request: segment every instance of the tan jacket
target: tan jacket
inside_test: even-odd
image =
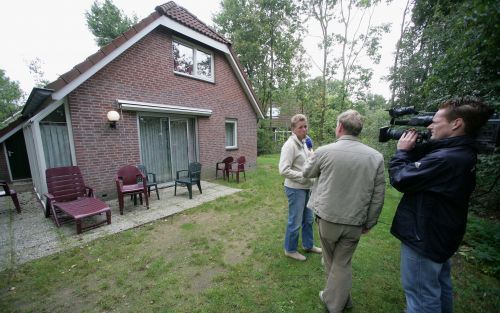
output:
[[[385,186],[384,163],[383,156],[377,151],[361,143],[356,136],[344,135],[334,143],[318,148],[314,155],[310,157],[304,168],[303,177],[318,177],[312,189],[312,193],[308,205],[320,218],[333,223],[360,226],[369,229],[376,224],[384,202]]]
[[[298,189],[310,189],[312,185],[312,180],[308,178],[304,178],[302,172],[307,156],[307,152],[304,143],[299,140],[295,134],[292,134],[282,146],[279,164],[279,171],[280,175],[284,176],[285,180],[284,184],[286,187]]]

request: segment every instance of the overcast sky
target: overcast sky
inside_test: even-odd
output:
[[[41,67],[45,74],[45,78],[52,81],[78,64],[97,51],[98,47],[86,25],[84,14],[91,6],[94,0],[7,0],[2,4],[0,12],[1,45],[0,52],[0,69],[4,69],[9,78],[20,83],[22,89],[28,94],[34,86],[34,82],[28,70],[28,65],[31,60],[38,58],[42,61]],[[388,69],[392,65],[394,48],[399,34],[399,27],[406,0],[395,0],[391,5],[377,8],[375,19],[377,23],[382,22],[392,22],[392,33],[384,36],[382,44],[383,48],[381,65],[368,64],[376,69],[372,84],[372,92],[388,97],[390,94],[387,82],[381,81],[381,77],[388,74]],[[185,8],[208,25],[212,26],[212,16],[220,11],[220,0],[175,0],[177,4]],[[155,7],[169,1],[163,0],[113,0],[114,4],[129,16],[134,13],[141,19],[153,12]],[[319,71],[314,63],[321,64],[321,51],[316,44],[320,38],[320,28],[311,29],[304,43],[308,54],[312,60],[311,76],[319,75]]]

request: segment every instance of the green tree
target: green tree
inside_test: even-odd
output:
[[[323,51],[322,78],[322,87],[318,97],[321,101],[318,108],[320,116],[318,127],[322,130],[325,126],[327,113],[330,108],[327,106],[336,104],[336,110],[341,111],[351,105],[351,97],[363,98],[368,89],[372,74],[372,69],[362,66],[360,61],[363,57],[367,57],[377,64],[380,59],[380,37],[389,30],[389,24],[373,25],[372,17],[380,0],[370,1],[362,0],[358,1],[352,0],[303,0],[303,7],[310,18],[319,23],[322,33],[320,47]],[[328,95],[327,90],[328,81],[337,71],[340,75],[340,88],[334,88],[338,95],[332,96]],[[319,140],[323,142],[323,133],[320,129]],[[328,101],[331,98],[336,98],[335,102]],[[334,51],[341,51],[336,55]]]
[[[339,7],[340,14],[338,19],[341,25],[342,33],[337,33],[334,38],[341,47],[341,56],[336,59],[340,65],[342,87],[341,91],[340,108],[342,112],[347,105],[347,98],[354,96],[361,98],[364,96],[365,91],[369,89],[370,83],[373,73],[372,69],[361,65],[360,60],[363,55],[369,58],[373,63],[378,64],[380,60],[380,40],[383,34],[389,32],[390,28],[390,24],[373,25],[372,17],[380,0],[339,0]]]
[[[138,19],[135,14],[131,17],[126,16],[123,11],[119,9],[113,4],[112,0],[105,0],[101,2],[97,0],[92,4],[90,11],[85,12],[85,16],[87,21],[87,25],[89,29],[95,37],[95,41],[100,48],[106,45],[126,31],[132,26],[137,23]]]
[[[483,97],[498,110],[500,102],[500,82],[498,57],[500,53],[500,3],[494,0],[450,1],[416,0],[412,12],[412,23],[405,28],[401,43],[401,51],[397,63],[392,69],[390,79],[395,92],[395,105],[414,105],[420,108],[433,108],[444,99],[456,96],[474,95]]]
[[[330,32],[330,27],[334,17],[334,9],[338,0],[307,0],[303,2],[303,8],[308,15],[316,20],[320,24],[321,30],[321,42],[319,45],[323,52],[321,75],[322,73],[321,80],[320,96],[318,102],[319,115],[318,128],[318,141],[323,142],[324,138],[323,129],[324,131],[326,111],[329,109],[327,99],[328,99],[327,86],[329,80],[335,68],[329,63],[329,58],[333,44],[333,38]]]
[[[0,127],[7,126],[3,123],[7,118],[12,117],[16,112],[20,110],[20,104],[24,98],[24,95],[17,81],[12,81],[5,75],[5,71],[2,69],[0,69]]]
[[[303,53],[301,49],[301,27],[298,4],[294,1],[286,0],[223,0],[221,3],[222,11],[215,16],[214,21],[219,32],[232,41],[235,50],[256,91],[264,112],[272,112],[272,104],[283,100],[286,94],[296,82],[297,78],[304,69],[302,62],[298,61],[298,57]]]

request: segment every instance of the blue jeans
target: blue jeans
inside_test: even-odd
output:
[[[453,313],[453,296],[451,276],[451,263],[450,259],[443,263],[437,263],[419,254],[406,245],[401,244],[401,273],[402,283],[406,298],[407,313]]]
[[[306,206],[309,199],[309,189],[300,189],[290,188],[285,186],[285,192],[287,196],[289,209],[288,216],[288,220],[285,237],[284,248],[287,252],[296,252],[297,250],[300,228],[302,225],[302,244],[305,249],[311,249],[313,246],[313,211]]]

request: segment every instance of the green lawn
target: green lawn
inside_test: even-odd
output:
[[[307,262],[298,262],[284,257],[282,248],[287,212],[281,177],[277,173],[278,155],[259,157],[257,170],[247,173],[247,180],[238,186],[244,190],[240,193],[210,202],[181,214],[98,240],[80,247],[22,265],[14,270],[0,273],[0,312],[266,312],[326,312],[318,297],[318,291],[324,287],[324,274],[320,261],[320,255],[308,255]],[[404,299],[399,280],[399,242],[389,234],[389,228],[399,197],[398,193],[389,187],[384,209],[378,225],[367,235],[363,236],[353,261],[354,273],[353,299],[355,307],[348,312],[364,313],[399,313],[404,307]],[[496,312],[499,306],[500,285],[497,279],[483,274],[474,266],[456,257],[453,273],[455,286],[456,312],[470,313],[481,312]]]

